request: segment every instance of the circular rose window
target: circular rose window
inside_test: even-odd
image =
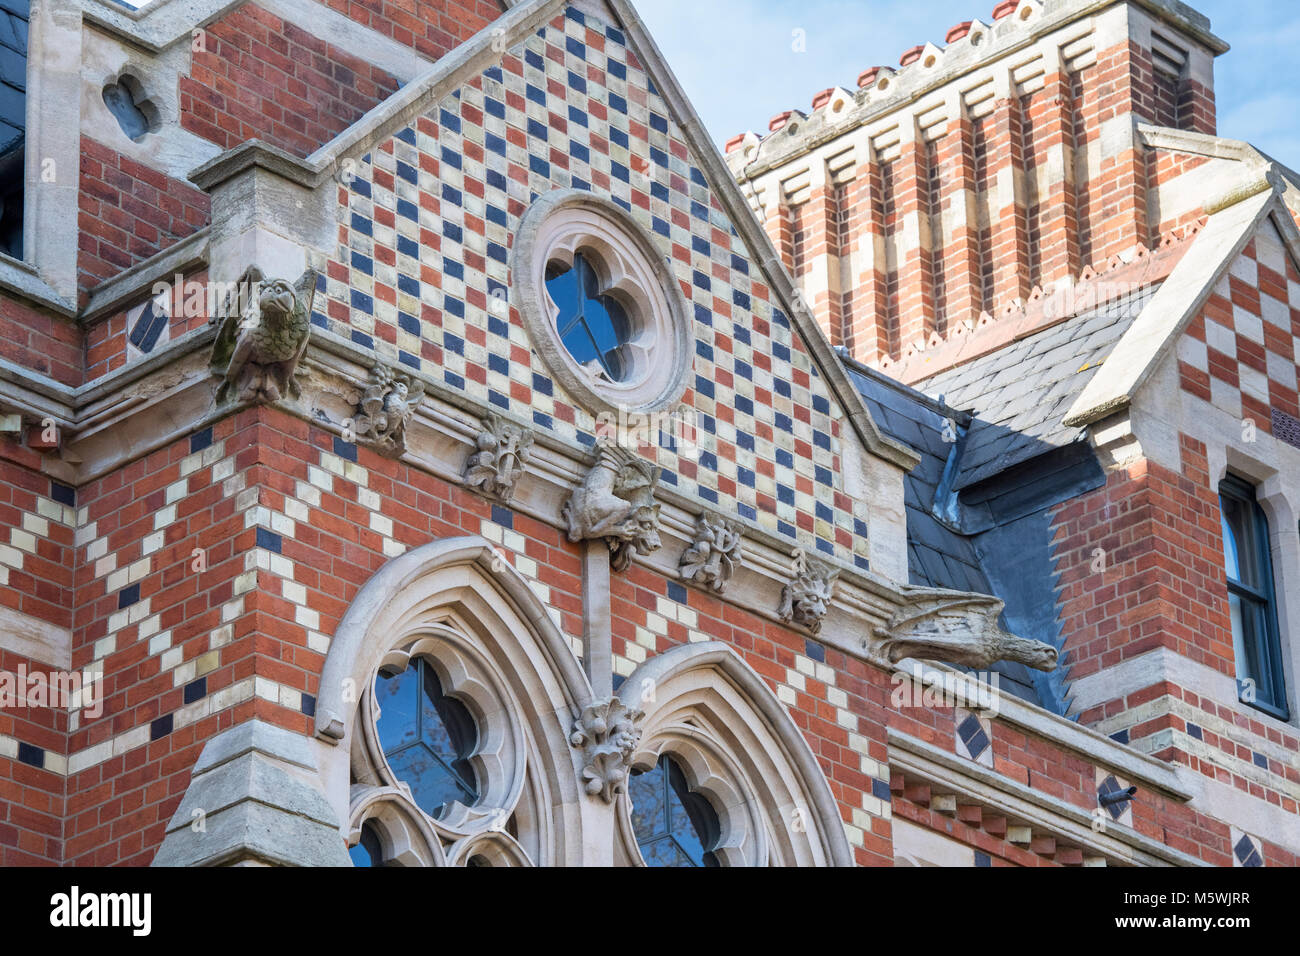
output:
[[[517,302],[532,342],[563,388],[582,404],[600,411],[637,411],[664,409],[679,400],[686,387],[693,352],[689,313],[671,269],[641,227],[616,204],[581,190],[558,190],[539,198],[525,215],[513,250],[512,273]]]

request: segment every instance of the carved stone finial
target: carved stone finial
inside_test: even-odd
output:
[[[980,669],[1002,660],[1016,661],[1036,670],[1051,671],[1057,666],[1059,655],[1057,649],[1045,643],[1016,636],[1003,630],[997,621],[1004,604],[995,597],[934,589],[906,587],[902,590],[908,597],[907,604],[895,612],[886,626],[876,628],[875,634],[880,640],[875,652],[891,664],[908,657],[949,663]]]
[[[733,528],[728,521],[706,512],[699,515],[694,542],[683,554],[679,563],[679,572],[682,578],[689,580],[716,593],[721,594],[735,570],[743,563],[742,544],[743,538],[741,533]]]
[[[644,712],[627,708],[616,695],[606,700],[598,700],[585,707],[573,726],[570,741],[573,746],[583,749],[584,763],[582,775],[586,792],[590,795],[599,796],[609,804],[623,788],[633,752],[640,738],[639,722]]]
[[[597,462],[563,507],[562,516],[568,525],[568,537],[571,542],[603,538],[610,548],[612,569],[618,573],[628,568],[633,552],[647,555],[659,549],[659,506],[653,498],[659,468],[616,444],[600,442]]]
[[[833,595],[835,582],[839,572],[817,562],[809,560],[802,550],[795,550],[791,580],[784,586],[779,614],[782,621],[803,626],[815,634],[819,632],[822,620],[826,613]]]
[[[467,485],[491,497],[507,502],[512,496],[517,482],[523,474],[531,452],[534,436],[532,430],[511,423],[494,414],[489,414],[476,440],[477,451],[470,455],[465,468],[464,480]]]
[[[372,369],[372,382],[362,394],[352,426],[357,441],[388,457],[396,458],[405,451],[406,427],[424,394],[424,383],[377,363]]]
[[[293,284],[283,279],[266,280],[258,267],[250,266],[239,279],[235,289],[213,320],[220,323],[210,362],[211,372],[222,379],[216,398],[218,404],[236,401],[273,403],[285,396],[296,399],[301,391],[294,377],[310,336],[310,315],[317,282],[317,272],[310,268]]]

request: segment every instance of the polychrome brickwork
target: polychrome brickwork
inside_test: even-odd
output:
[[[574,187],[608,194],[644,226],[672,264],[695,315],[695,376],[683,402],[698,411],[700,456],[693,461],[663,446],[656,457],[667,485],[815,550],[866,566],[865,521],[843,489],[840,449],[847,425],[785,313],[775,306],[753,260],[723,213],[660,97],[621,34],[571,9],[558,19],[360,164],[349,187],[340,189],[340,251],[328,269],[314,321],[402,366],[417,369],[535,426],[590,446],[596,421],[555,383],[529,341],[517,309],[508,304],[510,243],[530,200],[550,189]]]

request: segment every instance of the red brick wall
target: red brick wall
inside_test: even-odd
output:
[[[319,0],[325,5],[380,33],[414,49],[427,59],[436,60],[500,17],[505,7],[499,0],[415,0],[411,2],[391,2],[387,0]]]
[[[137,302],[133,306],[99,319],[85,330],[85,380],[92,381],[124,365],[128,357],[127,346],[129,335],[128,314],[141,303]],[[170,320],[168,324],[169,340],[178,338],[188,332],[206,325],[209,320],[207,281],[207,269],[201,269],[185,277],[183,287],[172,289]],[[142,302],[147,299],[151,290],[143,290]],[[196,289],[203,293],[198,297],[191,295]],[[164,280],[169,283],[175,282],[171,276]]]
[[[116,152],[83,135],[80,173],[78,270],[83,306],[88,290],[198,230],[209,222],[210,200],[202,191]]]
[[[58,772],[36,764],[45,762],[45,753],[61,755],[66,752],[67,717],[65,712],[50,706],[7,706],[0,708],[0,738],[7,738],[44,751],[38,755],[24,747],[11,756],[0,751],[0,866],[58,865],[63,859],[64,779]],[[49,666],[0,649],[0,671],[10,675],[48,673]]]
[[[1061,622],[1074,680],[1161,646],[1228,675],[1234,674],[1217,500],[1204,475],[1204,446],[1183,436],[1183,473],[1174,473],[1144,459],[1111,473],[1105,486],[1060,505],[1054,513],[1055,546],[1063,589]],[[1104,571],[1092,570],[1096,560],[1104,561]]]
[[[335,136],[396,90],[399,83],[387,72],[364,61],[253,4],[244,5],[204,29],[204,50],[192,53],[190,74],[179,79],[181,126],[227,150],[254,137],[304,157]]]
[[[81,384],[83,336],[75,321],[32,306],[22,300],[0,295],[0,357],[28,370],[48,376],[63,384],[73,386]]]

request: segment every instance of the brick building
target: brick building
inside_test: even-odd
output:
[[[413,5],[159,0],[141,12],[101,0],[51,0],[6,21],[29,49],[24,101],[21,257],[0,255],[0,864],[602,865],[1293,865],[1300,848],[1295,683],[1300,565],[1296,374],[1300,313],[1293,174],[1248,146],[1214,137],[1212,59],[1227,48],[1189,8],[1153,0],[1014,2],[842,90],[719,153],[627,0],[431,0]]]

